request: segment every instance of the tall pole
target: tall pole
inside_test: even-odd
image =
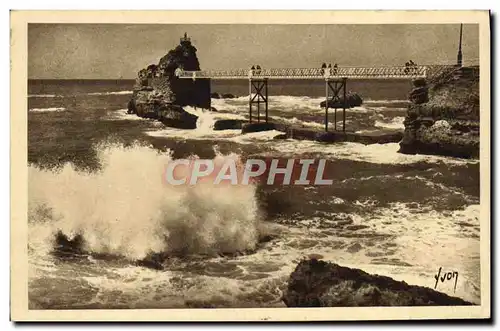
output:
[[[252,120],[252,81],[253,80],[249,79],[249,121],[251,124]]]
[[[266,77],[265,82],[265,118],[266,124],[268,121],[268,80]]]
[[[462,62],[463,64],[462,57],[462,34],[463,24],[461,24],[460,27],[460,32],[459,45],[457,57],[457,66],[462,67]]]
[[[257,86],[256,90],[258,91],[256,92],[257,98],[257,122],[261,123],[260,122],[260,111],[261,93],[261,89],[262,87],[260,82],[258,82],[256,86]]]
[[[344,78],[343,81],[343,132],[345,132],[346,114],[345,115],[347,101],[346,86],[347,82],[347,78]]]
[[[325,80],[325,92],[326,96],[325,111],[325,132],[328,132],[328,108],[329,99],[328,101],[329,95],[329,85],[328,80]]]

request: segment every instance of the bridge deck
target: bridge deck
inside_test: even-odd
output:
[[[427,77],[437,70],[450,66],[390,66],[386,67],[348,67],[328,68],[324,69],[320,68],[284,68],[262,69],[251,70],[245,69],[217,70],[186,71],[179,69],[175,72],[179,78],[188,79],[201,79],[205,78],[226,80],[237,79],[331,79],[340,78],[363,79],[408,79],[423,78]]]

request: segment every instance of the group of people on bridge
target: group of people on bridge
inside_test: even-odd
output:
[[[331,64],[326,65],[326,63],[323,63],[321,67],[321,74],[324,74],[327,68],[331,75],[336,75],[338,71],[338,65],[336,62],[333,67],[333,69]]]
[[[410,61],[405,63],[405,67],[404,72],[405,74],[409,74],[415,71],[418,65],[411,60]]]
[[[326,70],[327,70],[333,75],[337,74],[338,70],[338,65],[336,62],[332,68],[332,65],[330,64],[323,63],[321,67],[321,73],[322,75],[325,74]],[[258,75],[260,74],[262,69],[260,65],[252,65],[251,70],[254,74]]]
[[[261,69],[260,65],[253,65],[251,68],[252,72],[256,74],[257,75],[259,75],[261,73]]]

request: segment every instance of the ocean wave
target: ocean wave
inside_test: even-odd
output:
[[[194,140],[204,140],[219,139],[231,137],[241,134],[241,129],[227,130],[213,130],[216,121],[222,119],[233,119],[242,120],[246,118],[238,114],[230,113],[215,112],[205,109],[188,106],[183,107],[185,111],[198,117],[195,130],[187,130],[172,128],[166,128],[162,130],[146,131],[145,133],[150,136],[157,137],[167,137],[185,140],[193,139]]]
[[[477,164],[480,160],[459,158],[431,155],[421,155],[423,154],[412,155],[397,153],[400,147],[398,143],[374,144],[366,145],[358,143],[349,142],[332,144],[326,144],[318,142],[305,140],[296,140],[289,139],[273,141],[268,147],[275,153],[298,155],[306,153],[313,153],[326,155],[334,158],[343,159],[381,164],[409,164],[419,162],[437,163],[440,162],[451,164],[463,165],[468,164]]]
[[[461,297],[474,302],[478,302],[480,297],[480,291],[473,290],[479,279],[475,265],[479,266],[480,240],[479,241],[480,211],[480,205],[468,205],[462,209],[451,211],[437,211],[429,207],[414,203],[405,203],[398,202],[390,204],[387,208],[380,208],[371,216],[365,216],[363,222],[372,226],[377,229],[377,233],[381,233],[394,236],[394,249],[397,249],[397,259],[412,264],[411,270],[419,270],[412,275],[408,275],[404,268],[393,271],[395,278],[404,280],[411,284],[429,286],[429,281],[440,267],[454,270],[458,268],[463,281],[458,281],[456,292],[452,282],[445,284],[440,284],[438,290],[448,294]],[[434,247],[435,249],[431,255],[427,252]],[[389,250],[381,245],[382,252]],[[438,249],[445,247],[453,247],[453,249]],[[371,247],[372,252],[377,250]]]
[[[324,101],[324,98],[311,97],[305,96],[272,95],[269,95],[269,109],[285,111],[288,110],[292,111],[295,110],[316,110],[320,108],[320,102]],[[214,107],[220,110],[235,112],[248,112],[248,108],[249,96],[242,96],[231,99],[212,99],[211,101]],[[257,109],[255,105],[253,109]]]
[[[272,116],[271,119],[278,122],[282,122],[299,127],[321,128],[324,128],[325,125],[322,123],[310,121],[304,121],[299,119],[295,117],[289,118],[277,116]]]
[[[393,118],[389,121],[388,122],[376,120],[375,123],[375,125],[376,127],[393,129],[404,129],[404,123],[405,117],[402,117],[398,116]]]
[[[30,108],[29,111],[32,112],[59,112],[64,111],[67,109],[63,107],[51,107],[49,108]]]
[[[96,147],[103,168],[99,171],[92,173],[78,171],[69,163],[59,170],[43,170],[33,166],[28,168],[29,188],[28,216],[30,229],[29,243],[32,249],[38,250],[40,241],[46,244],[40,246],[50,249],[56,232],[60,231],[70,238],[80,234],[84,239],[84,249],[90,252],[123,256],[134,260],[143,258],[152,252],[165,252],[175,254],[199,254],[228,253],[254,249],[258,239],[258,207],[254,185],[215,185],[210,181],[201,181],[195,186],[184,185],[174,186],[166,184],[163,179],[166,165],[173,160],[170,153],[161,153],[151,147],[136,144],[128,147],[117,144],[102,144]],[[235,154],[223,155],[217,154],[213,161],[220,164],[229,158],[238,161],[239,156]]]

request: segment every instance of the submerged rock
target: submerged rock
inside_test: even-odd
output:
[[[457,297],[452,297],[429,288],[411,285],[404,282],[397,281],[389,277],[369,274],[359,269],[353,269],[315,259],[301,261],[291,275],[288,283],[288,287],[283,296],[284,303],[289,307],[340,307],[371,306],[438,306],[461,305],[471,305],[473,304]]]
[[[350,93],[348,94],[347,95],[347,101],[346,108],[349,108],[361,106],[363,102],[362,98],[356,93]],[[344,100],[343,96],[342,96],[337,100],[329,99],[328,102],[328,107],[331,108],[343,108]],[[326,101],[322,101],[320,104],[320,107],[325,108],[326,104]]]
[[[183,129],[195,129],[198,117],[197,116],[187,112],[181,107],[176,105],[166,105],[162,104],[157,110],[158,118],[161,122],[167,126],[172,127]]]
[[[219,119],[221,120],[216,120],[213,127],[214,130],[224,130],[237,129],[241,129],[243,124],[243,123],[247,122],[245,120],[235,119]]]
[[[276,127],[274,123],[266,122],[254,122],[252,123],[247,123],[242,126],[242,134],[247,133],[255,132],[268,131],[276,129]]]
[[[235,98],[235,95],[234,95],[230,93],[221,94],[216,92],[214,92],[210,94],[210,97],[213,99],[230,99]]]
[[[405,128],[403,138],[400,142],[400,153],[409,154],[432,154],[468,158],[479,158],[479,110],[479,67],[464,67],[460,68],[454,67],[435,77],[428,83],[422,79],[412,81],[415,87],[408,97],[412,103],[408,107],[407,115],[404,122]]]

